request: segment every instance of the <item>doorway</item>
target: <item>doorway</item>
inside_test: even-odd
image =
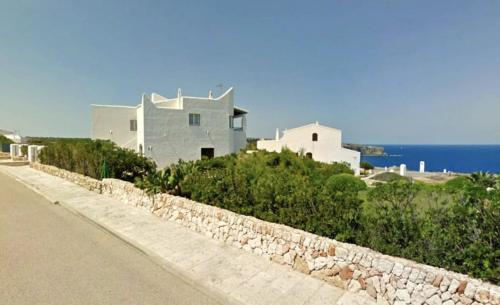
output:
[[[210,159],[214,157],[214,148],[201,148],[201,159],[206,158]]]

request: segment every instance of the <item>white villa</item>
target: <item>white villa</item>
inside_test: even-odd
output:
[[[203,156],[209,157],[220,156],[236,152],[246,146],[246,117],[247,111],[233,105],[234,89],[231,88],[215,99],[210,91],[207,97],[195,97],[183,96],[179,88],[176,98],[167,98],[155,93],[149,95],[143,94],[141,103],[136,106],[91,105],[92,126],[91,135],[92,139],[108,139],[122,147],[132,149],[139,153],[152,158],[157,164],[161,168],[180,159],[187,161],[199,159]]]
[[[295,152],[303,151],[307,156],[317,161],[328,163],[336,162],[340,163],[344,162],[348,163],[357,176],[360,172],[360,152],[343,148],[342,145],[342,134],[341,130],[321,125],[318,122],[291,129],[284,131],[281,139],[278,128],[276,131],[276,136],[275,140],[261,140],[257,141],[257,148],[269,151],[279,152],[285,147]]]

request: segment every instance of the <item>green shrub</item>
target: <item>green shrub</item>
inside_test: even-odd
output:
[[[375,209],[372,209],[371,213],[364,216],[363,224],[365,229],[362,239],[362,244],[387,254],[409,257],[413,257],[418,256],[418,248],[414,241],[418,241],[420,236],[419,223],[419,216],[414,201],[420,189],[418,185],[404,180],[398,180],[378,185],[369,191],[368,196],[369,200],[376,205]]]
[[[368,162],[364,161],[361,161],[360,164],[360,168],[364,169],[365,170],[369,170],[374,169],[374,166]]]
[[[447,191],[454,192],[458,191],[463,190],[468,186],[472,184],[470,180],[467,176],[459,176],[447,181],[444,185],[444,187]]]
[[[25,156],[29,155],[28,154],[28,146],[24,145],[20,147],[22,155]]]
[[[156,166],[154,162],[142,156],[140,156],[133,151],[121,148],[109,141],[99,140],[85,140],[57,141],[44,147],[40,153],[40,162],[43,164],[51,165],[98,179],[102,179],[104,172],[108,174],[110,178],[116,178],[126,181],[133,182],[135,178],[143,176],[156,170]],[[103,171],[104,162],[108,171]]]
[[[322,191],[317,195],[318,207],[318,213],[322,215],[322,219],[318,223],[315,229],[315,233],[322,235],[331,237],[341,241],[351,242],[355,242],[357,235],[363,230],[360,221],[363,211],[361,207],[363,202],[358,195],[360,191],[364,191],[367,187],[365,183],[358,178],[348,174],[337,174],[328,178]]]
[[[468,177],[471,182],[476,185],[484,188],[488,188],[495,187],[497,183],[497,177],[493,174],[486,172],[474,172],[476,173],[471,173]]]
[[[353,205],[359,206],[361,201],[357,198],[357,190],[363,187],[364,183],[357,178],[352,176],[352,172],[346,164],[327,164],[314,161],[302,155],[286,150],[280,153],[260,151],[250,154],[243,153],[194,162],[194,170],[180,182],[183,195],[197,201],[227,209],[239,213],[256,217],[264,220],[283,224],[333,237],[345,234],[346,238],[351,238],[354,228],[357,217],[351,216],[342,225],[337,219],[341,209],[348,209]],[[342,173],[342,178],[334,179],[327,183],[331,177]],[[331,224],[337,222],[336,226]]]
[[[409,179],[396,173],[388,172],[384,172],[374,176],[372,179],[375,180],[384,182],[403,181],[409,181]]]
[[[433,205],[422,213],[418,211],[415,199],[422,186],[419,184],[406,181],[394,181],[385,184],[381,184],[369,191],[369,200],[376,206],[363,215],[361,223],[363,228],[363,234],[358,235],[357,243],[387,254],[405,257],[419,262],[441,267],[489,280],[495,283],[500,283],[500,221],[500,190],[487,191],[481,181],[463,184],[453,203],[446,205]],[[451,183],[454,187],[459,188],[456,184]]]
[[[135,186],[146,191],[147,194],[151,196],[158,193],[169,193],[175,195],[180,195],[182,192],[181,185],[185,177],[193,171],[195,167],[195,162],[184,162],[180,160],[178,164],[174,164],[161,171],[155,172],[156,171],[149,172],[143,176],[135,177]]]
[[[348,174],[338,174],[330,177],[326,182],[326,187],[331,190],[335,192],[347,192],[355,194],[360,191],[366,190],[367,187],[365,182],[358,178],[352,175]]]

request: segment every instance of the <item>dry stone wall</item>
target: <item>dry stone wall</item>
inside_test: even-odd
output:
[[[145,208],[159,217],[173,221],[209,237],[263,257],[310,275],[347,290],[370,296],[380,304],[451,305],[476,305],[483,304],[500,305],[500,287],[471,278],[465,275],[395,257],[387,256],[369,249],[350,244],[343,243],[282,225],[267,222],[183,198],[166,194],[160,194],[151,199],[131,183],[113,179],[96,180],[53,167],[34,163],[33,168],[61,177],[89,189],[117,199],[124,203]]]

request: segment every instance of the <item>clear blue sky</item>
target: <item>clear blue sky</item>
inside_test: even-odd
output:
[[[156,92],[168,96],[174,96],[179,86],[186,95],[205,95],[219,83],[236,88],[236,103],[250,111],[247,135],[255,137],[273,137],[275,128],[288,128],[315,121],[342,129],[345,141],[364,143],[500,143],[500,1],[181,1],[44,1],[2,0],[0,4],[0,128],[18,130],[24,135],[89,137],[90,133],[90,103],[137,105],[143,92]]]

